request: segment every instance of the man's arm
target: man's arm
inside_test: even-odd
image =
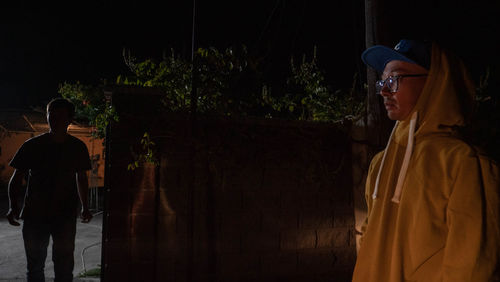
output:
[[[19,193],[21,191],[23,179],[27,171],[23,170],[15,169],[13,174],[9,182],[8,186],[8,190],[9,210],[6,216],[10,224],[14,226],[18,226],[21,224],[16,221],[19,217],[20,209],[18,205]]]
[[[89,210],[88,205],[88,180],[87,171],[85,170],[81,170],[77,172],[77,182],[78,192],[80,200],[82,207],[81,215],[82,221],[82,223],[89,223],[92,218],[93,217]]]

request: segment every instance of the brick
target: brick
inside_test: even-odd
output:
[[[175,261],[172,259],[168,259],[164,260],[158,259],[156,263],[156,281],[174,282],[175,281]]]
[[[289,152],[294,150],[290,148],[287,150],[286,148],[280,147],[281,151],[281,152],[277,153],[279,149],[274,150],[274,152],[269,152],[273,150],[272,149],[271,147],[269,151],[268,150],[269,153],[265,155],[263,160],[263,164],[266,169],[283,169],[292,168],[297,165],[292,161],[294,160],[290,158]]]
[[[157,171],[155,166],[150,164],[146,164],[136,169],[131,172],[132,178],[132,185],[129,186],[132,192],[142,191],[147,190],[155,190],[156,186],[156,171]]]
[[[306,274],[316,274],[333,273],[335,270],[335,265],[337,262],[337,258],[331,250],[317,250],[312,250],[302,251],[298,253],[298,269],[299,273]]]
[[[241,232],[237,231],[227,231],[225,232],[220,232],[217,234],[217,238],[216,247],[218,252],[221,253],[240,253],[241,251]]]
[[[130,218],[126,212],[118,213],[114,212],[110,212],[105,214],[107,218],[105,220],[107,221],[106,230],[106,235],[108,239],[124,239],[128,237],[129,231]]]
[[[263,210],[271,210],[280,208],[281,195],[280,191],[276,190],[264,190],[258,191],[243,191],[243,208],[246,210],[258,211]]]
[[[294,190],[285,190],[287,191],[282,191],[280,197],[280,208],[284,211],[295,212],[301,209],[301,201],[302,203],[301,194],[298,190],[292,191]]]
[[[300,213],[299,218],[300,218],[299,223],[299,228],[311,229],[320,228],[331,228],[333,225],[333,211],[329,210],[306,209]]]
[[[147,262],[151,262],[154,261],[154,255],[156,251],[157,247],[154,241],[154,240],[131,239],[129,242],[130,246],[131,261],[139,263]]]
[[[123,281],[137,282],[150,281],[162,281],[160,280],[155,280],[155,266],[154,262],[142,262],[140,263],[132,263],[134,264],[128,266],[129,268],[129,275],[128,279]]]
[[[174,185],[167,185],[163,186],[159,189],[160,197],[160,207],[159,212],[163,214],[170,213],[182,213],[187,211],[188,205],[188,187],[186,183],[181,183]]]
[[[175,215],[168,215],[164,216],[159,216],[158,219],[158,224],[157,228],[158,232],[158,238],[161,238],[175,235],[176,234],[177,216]]]
[[[345,269],[347,270],[337,270],[330,274],[326,274],[314,275],[314,276],[313,278],[312,276],[310,281],[319,282],[333,282],[331,281],[340,282],[351,282],[352,280],[352,274],[353,270]]]
[[[141,190],[143,191],[138,191],[132,192],[131,199],[132,203],[131,204],[131,213],[151,213],[151,214],[155,213],[156,206],[156,202],[155,198],[156,194],[154,190]]]
[[[262,276],[266,277],[267,276],[275,277],[276,276],[294,276],[297,272],[297,253],[294,251],[290,252],[284,252],[265,254],[261,255],[262,272]]]
[[[267,211],[262,213],[262,230],[269,230],[296,229],[298,228],[298,219],[299,215],[298,212],[290,211],[292,212],[278,210],[273,212]]]
[[[152,240],[155,235],[155,216],[150,214],[132,214],[130,217],[130,236],[133,237],[140,238],[144,240]]]
[[[125,262],[127,263],[107,263],[104,267],[105,275],[107,279],[105,280],[110,281],[129,281],[129,262]]]
[[[310,191],[306,189],[302,188],[300,188],[302,189],[296,192],[296,197],[298,197],[298,199],[296,205],[301,209],[312,209],[317,208],[317,198],[313,191]]]
[[[224,171],[223,178],[224,183],[233,185],[244,191],[258,191],[262,189],[264,172],[261,166],[257,163],[250,163],[239,170],[229,169]]]
[[[332,198],[336,204],[335,203],[336,208],[343,210],[350,209],[354,208],[353,207],[353,203],[352,186],[345,185],[341,185],[337,184],[337,188],[333,191],[335,192],[332,196]]]
[[[130,258],[129,247],[129,243],[127,239],[121,239],[117,240],[115,239],[113,240],[109,240],[102,246],[107,249],[105,250],[106,254],[106,262],[115,265],[118,263],[123,263],[128,262],[129,258]]]
[[[222,280],[233,277],[242,277],[257,276],[260,271],[260,260],[258,254],[219,254],[217,261],[217,272],[220,276]],[[235,281],[240,281],[238,280],[232,280]]]
[[[105,196],[108,202],[108,206],[107,210],[110,212],[117,213],[128,213],[131,203],[130,199],[131,197],[128,192],[124,191],[119,191],[120,193],[114,191],[112,192],[106,193],[106,195]]]
[[[178,255],[179,254],[181,250],[180,246],[176,244],[176,237],[172,237],[167,239],[165,238],[158,242],[156,248],[157,259],[160,260],[165,260],[173,257]]]
[[[332,194],[332,193],[336,188],[335,186],[332,186],[328,187],[329,191],[319,191],[316,193],[316,197],[317,207],[321,209],[328,209],[332,210],[332,206],[333,207],[337,205],[337,201]]]
[[[285,230],[280,232],[280,246],[281,250],[289,250],[308,249],[316,247],[316,234],[315,230]]]
[[[178,212],[174,209],[175,204],[175,202],[173,206],[171,199],[169,199],[167,192],[167,190],[163,189],[159,189],[158,193],[159,193],[158,213],[160,216],[165,215],[174,215]]]
[[[280,245],[280,237],[278,231],[271,232],[255,231],[251,231],[249,232],[244,232],[242,235],[242,251],[247,253],[256,252],[262,252],[279,251]]]
[[[158,259],[172,257],[172,255],[176,255],[180,252],[182,245],[179,239],[180,235],[177,234],[176,229],[176,216],[165,216],[159,217],[158,230],[157,245],[158,243],[157,249]]]
[[[333,252],[336,258],[336,266],[341,269],[343,269],[346,267],[353,268],[355,264],[356,260],[356,247],[354,246],[348,246],[350,247],[339,248],[333,249]]]
[[[286,191],[290,190],[293,191],[297,190],[298,185],[299,185],[297,169],[285,169],[273,168],[269,168],[264,171],[264,180],[262,184],[262,190],[269,190]]]
[[[351,208],[347,209],[339,209],[335,210],[334,215],[334,227],[354,227],[355,223],[354,214],[354,210]]]
[[[318,229],[317,234],[318,242],[317,247],[320,248],[345,247],[348,247],[350,244],[350,232],[348,228],[326,228],[324,229]]]
[[[241,211],[243,207],[242,204],[242,195],[241,190],[234,186],[230,186],[223,190],[217,189],[215,193],[216,193],[217,207],[219,209],[227,212],[232,211],[236,212]]]
[[[257,212],[248,211],[250,212],[241,212],[223,213],[219,214],[220,222],[220,229],[223,233],[228,230],[234,230],[244,232],[242,231],[260,230],[261,224],[261,214]]]
[[[188,221],[187,214],[183,213],[177,213],[176,216],[176,230],[177,234],[187,234],[188,232]]]

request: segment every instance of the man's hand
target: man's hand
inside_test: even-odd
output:
[[[84,170],[80,171],[78,171],[76,175],[77,179],[77,184],[78,194],[79,196],[82,209],[81,214],[82,223],[89,223],[92,218],[93,217],[89,210],[87,205],[88,201],[88,172]]]
[[[11,178],[8,185],[8,192],[9,210],[6,216],[10,224],[14,226],[18,226],[21,224],[16,221],[19,217],[20,210],[17,203],[18,194],[21,189],[23,180],[26,173],[26,170],[15,169]]]
[[[81,214],[81,216],[80,216],[82,220],[81,222],[84,223],[89,223],[93,217],[92,213],[87,209],[82,209]]]
[[[15,220],[19,220],[19,212],[15,209],[10,208],[6,216],[8,220],[10,225],[16,226],[20,226],[20,223],[17,221]]]

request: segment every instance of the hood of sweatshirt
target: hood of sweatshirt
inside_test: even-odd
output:
[[[396,122],[384,152],[375,184],[375,188],[372,197],[377,198],[378,189],[381,173],[384,167],[385,158],[389,150],[395,150],[394,143],[405,148],[404,158],[400,169],[392,202],[399,203],[402,187],[412,155],[415,142],[427,136],[439,134],[446,135],[456,135],[456,128],[465,125],[466,119],[470,115],[474,92],[474,86],[463,63],[457,58],[442,51],[438,45],[433,43],[431,65],[424,87],[414,108],[405,120]]]

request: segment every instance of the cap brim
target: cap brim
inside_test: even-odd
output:
[[[394,60],[398,60],[416,64],[414,61],[409,59],[403,55],[392,49],[385,46],[380,45],[376,45],[367,49],[363,52],[361,57],[363,62],[367,65],[371,67],[380,72],[383,72],[387,63]]]

